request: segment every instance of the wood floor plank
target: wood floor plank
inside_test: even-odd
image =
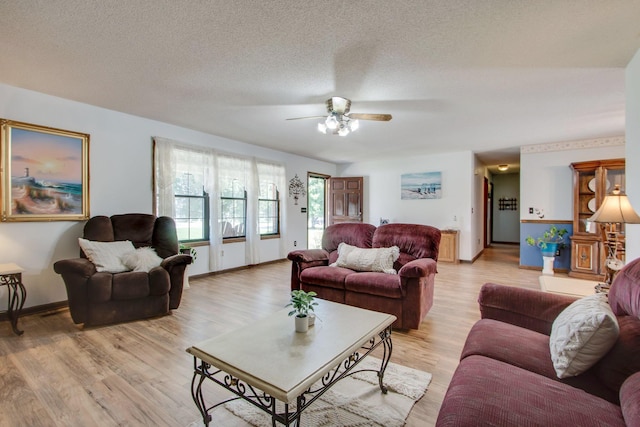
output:
[[[185,290],[180,308],[168,316],[116,325],[84,329],[72,323],[68,310],[59,310],[43,315],[31,315],[20,318],[20,327],[26,331],[22,337],[13,336],[7,321],[0,329],[0,426],[185,426],[200,417],[191,399],[190,383],[193,373],[193,358],[185,351],[190,345],[255,321],[282,308],[289,300],[290,262],[284,261],[261,266],[218,274],[190,280],[191,289]],[[498,245],[489,249],[474,263],[448,264],[439,262],[433,307],[418,330],[393,331],[393,362],[433,373],[433,379],[426,394],[414,407],[407,421],[407,426],[423,427],[434,424],[443,398],[458,361],[468,331],[479,318],[477,298],[482,283],[490,282],[537,289],[539,271],[518,269],[517,246]],[[207,386],[206,394],[217,397],[224,395],[223,391]]]

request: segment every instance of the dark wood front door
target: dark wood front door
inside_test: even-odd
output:
[[[329,178],[329,225],[344,222],[362,222],[363,178],[364,177],[339,177],[339,178]]]

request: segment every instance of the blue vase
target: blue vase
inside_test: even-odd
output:
[[[543,257],[555,257],[556,253],[557,252],[559,243],[546,243],[546,248],[541,248],[541,252]]]

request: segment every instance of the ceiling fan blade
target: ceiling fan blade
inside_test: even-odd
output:
[[[304,117],[288,118],[284,120],[292,120],[309,119],[314,119],[325,118],[328,116],[324,115],[322,116],[310,116]]]
[[[392,119],[392,115],[388,114],[380,114],[358,113],[351,113],[347,115],[347,116],[352,119],[364,120],[383,121],[389,121]]]

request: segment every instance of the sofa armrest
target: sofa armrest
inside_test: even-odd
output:
[[[182,254],[176,254],[166,258],[161,262],[161,266],[167,270],[174,268],[175,266],[182,265],[186,266],[192,263],[193,259],[190,255]]]
[[[325,266],[329,265],[329,253],[322,249],[313,249],[311,250],[299,250],[293,251],[288,254],[287,258],[292,261],[291,278],[291,290],[296,290],[301,289],[300,275],[303,270],[310,267]]]
[[[73,259],[67,259],[58,261],[54,263],[54,271],[59,274],[64,276],[67,275],[75,275],[88,278],[89,277],[96,273],[95,265],[85,258],[77,258]]]
[[[318,261],[328,262],[329,256],[328,252],[322,249],[313,249],[309,250],[299,250],[293,251],[288,254],[287,258],[293,262],[306,263]]]
[[[478,301],[482,318],[488,318],[508,323],[548,335],[550,334],[553,322],[560,312],[578,298],[569,296],[550,293],[536,290],[489,283],[485,283],[480,290]]]
[[[431,274],[437,273],[437,265],[436,261],[430,258],[423,258],[419,259],[413,260],[407,263],[398,271],[398,275],[402,277],[410,277],[414,278],[425,277]]]

